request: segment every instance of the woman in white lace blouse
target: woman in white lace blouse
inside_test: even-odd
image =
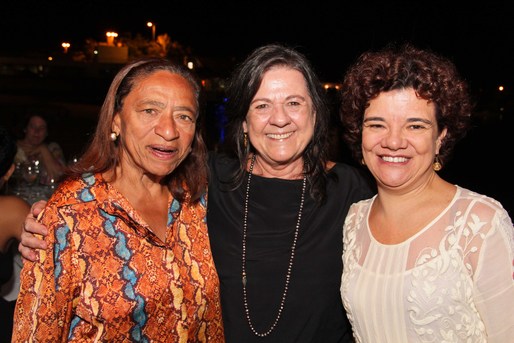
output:
[[[514,342],[514,245],[512,220],[498,201],[445,181],[437,173],[448,158],[456,142],[465,134],[473,108],[466,84],[451,61],[430,51],[405,45],[398,48],[391,46],[377,52],[364,53],[347,72],[343,86],[341,117],[346,128],[345,138],[357,159],[367,166],[377,183],[378,194],[351,207],[344,226],[344,266],[341,293],[357,342]]]

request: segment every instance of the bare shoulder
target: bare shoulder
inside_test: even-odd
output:
[[[21,226],[30,211],[30,205],[24,200],[16,196],[0,196],[0,235],[3,236],[0,240],[14,237],[19,239],[21,232]]]
[[[28,213],[30,209],[30,204],[21,198],[14,195],[7,195],[5,196],[0,196],[0,208],[2,212],[3,215],[7,214],[7,212],[3,212],[8,210],[11,211],[20,211]]]

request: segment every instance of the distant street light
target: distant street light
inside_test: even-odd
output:
[[[107,40],[107,44],[112,46],[113,44],[114,46],[114,40],[117,36],[118,38],[118,33],[114,32],[106,32]]]
[[[65,55],[67,53],[69,48],[70,48],[71,44],[67,42],[63,42],[61,46],[63,47]]]
[[[151,22],[147,22],[147,26],[150,27],[151,27],[152,31],[152,41],[155,41],[156,31],[156,26],[155,24]]]

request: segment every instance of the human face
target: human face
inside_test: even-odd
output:
[[[196,120],[198,111],[194,91],[190,84],[182,76],[165,71],[158,71],[150,75],[145,76],[135,83],[133,88],[123,101],[123,109],[115,115],[113,122],[113,131],[120,135],[122,153],[121,166],[124,173],[133,172],[147,176],[153,179],[159,180],[169,174],[185,159],[190,152],[195,133]]]
[[[38,146],[44,141],[47,136],[47,124],[45,120],[41,117],[36,115],[30,118],[26,128],[25,135],[25,140],[30,144],[34,146]]]
[[[401,189],[418,186],[427,182],[435,173],[432,168],[434,157],[438,152],[443,138],[446,133],[446,129],[439,134],[436,119],[436,109],[434,104],[417,96],[413,88],[384,92],[370,102],[369,107],[365,110],[362,134],[362,150],[365,163],[377,181],[378,187]]]
[[[264,73],[261,85],[251,102],[247,116],[243,126],[244,132],[248,133],[249,140],[257,152],[258,163],[272,169],[288,167],[303,168],[303,161],[302,156],[306,147],[313,137],[315,121],[315,114],[313,110],[312,100],[308,91],[306,82],[303,76],[299,71],[285,67],[276,67]]]

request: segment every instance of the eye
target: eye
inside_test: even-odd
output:
[[[270,113],[272,109],[272,107],[269,103],[261,102],[263,103],[258,103],[254,105],[253,110],[254,113],[262,115],[266,115]]]
[[[255,109],[259,110],[263,110],[268,108],[270,107],[269,104],[263,103],[259,104],[258,103],[255,107]]]
[[[157,114],[157,111],[155,109],[151,108],[147,108],[142,110],[143,113],[149,115],[153,115]]]
[[[186,114],[181,114],[177,117],[182,120],[187,121],[193,122],[194,120],[195,119],[191,116]]]
[[[186,112],[187,113],[179,113],[174,116],[176,122],[181,125],[185,125],[189,126],[193,124],[195,124],[195,120],[194,116]]]
[[[384,128],[384,125],[378,122],[370,122],[366,123],[362,126],[365,128],[375,129]]]
[[[291,101],[287,103],[287,105],[293,107],[297,106],[301,106],[302,104],[300,102],[296,101]]]
[[[428,129],[428,126],[425,124],[411,124],[413,125],[409,125],[408,128],[410,130],[416,131],[419,130],[423,130]]]

